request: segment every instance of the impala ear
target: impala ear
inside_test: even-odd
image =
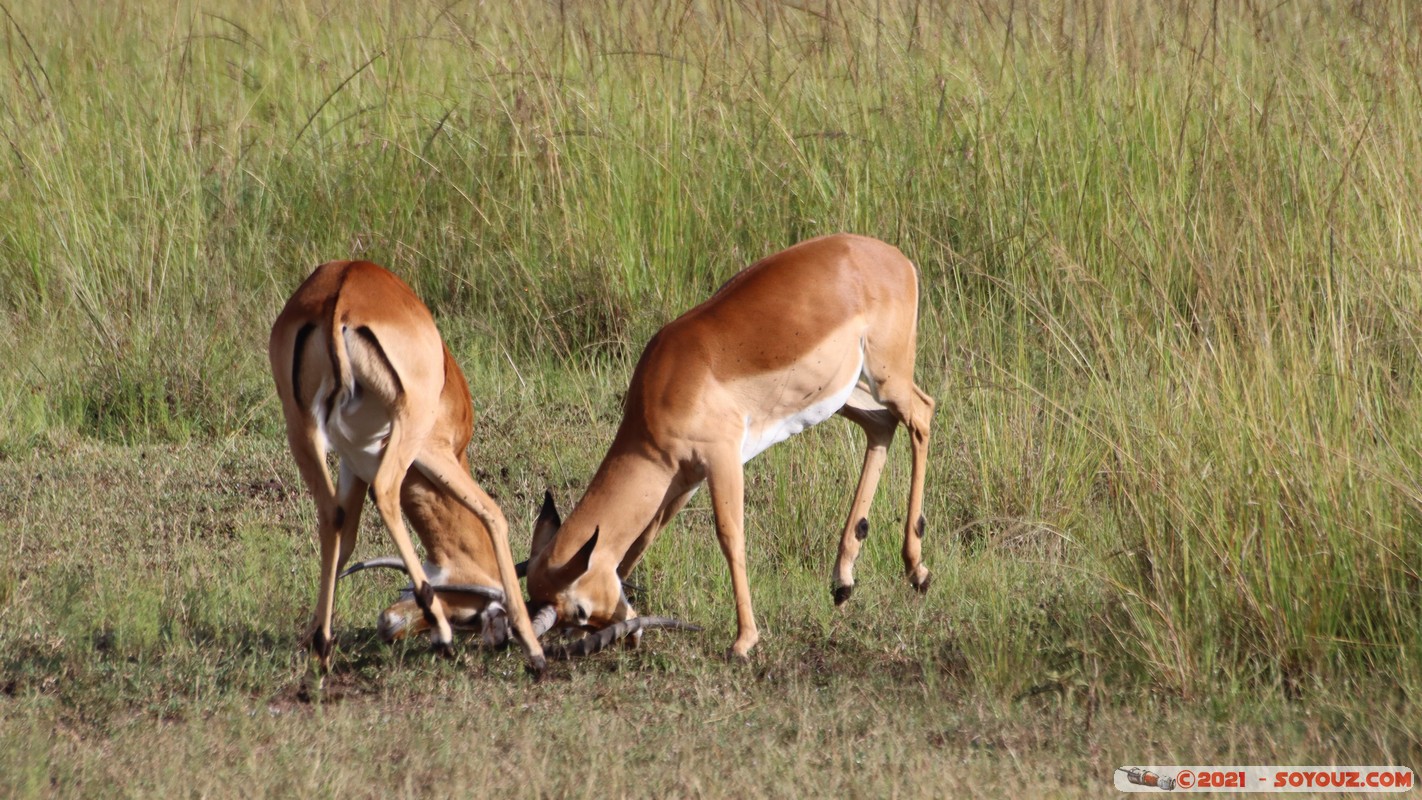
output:
[[[545,489],[545,495],[538,520],[539,524],[549,523],[555,530],[561,526],[561,518],[556,508],[555,502],[550,490]]]
[[[600,532],[600,528],[595,528],[593,535],[567,563],[561,570],[563,574],[573,579],[587,572],[589,567],[591,557],[596,547]]]
[[[538,557],[552,540],[561,525],[561,519],[556,508],[551,492],[545,490],[545,496],[539,516],[535,524],[530,547],[530,559]]]

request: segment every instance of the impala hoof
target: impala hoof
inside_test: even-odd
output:
[[[318,628],[312,635],[309,650],[312,659],[322,673],[329,672],[335,645],[335,637],[327,635]]]
[[[756,645],[759,639],[758,632],[753,631],[738,637],[727,653],[727,661],[745,663],[749,662],[749,653]]]
[[[853,589],[853,584],[848,585],[843,585],[832,588],[832,592],[834,603],[837,607],[842,605],[850,599]]]
[[[546,658],[542,655],[531,657],[526,667],[527,673],[533,678],[535,682],[541,682],[547,674],[547,663]]]
[[[455,652],[451,642],[447,642],[433,641],[431,645],[431,652],[440,657],[447,660],[452,660],[455,656]]]
[[[297,689],[297,697],[304,702],[310,702],[314,699],[320,697],[325,685],[326,672],[318,670],[309,671]]]
[[[914,589],[920,594],[926,594],[932,582],[932,577],[927,569],[920,567],[919,570],[910,576],[909,580]]]
[[[315,653],[311,653],[309,661],[309,671],[316,676],[321,677],[331,672],[331,659],[328,657],[323,657]]]

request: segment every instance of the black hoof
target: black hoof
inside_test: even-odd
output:
[[[832,589],[835,606],[840,606],[850,599],[853,589],[853,585],[842,585]]]
[[[533,678],[535,682],[541,682],[545,677],[547,673],[547,664],[545,656],[539,655],[531,659],[525,668],[528,674]]]
[[[921,595],[926,594],[932,582],[932,575],[925,575],[922,579],[913,582],[913,588]]]
[[[452,642],[440,642],[436,641],[431,643],[431,651],[436,655],[445,659],[454,659],[455,653]]]
[[[313,648],[316,655],[323,660],[329,660],[335,645],[335,637],[326,635],[323,631],[317,630],[313,637]]]
[[[314,632],[310,645],[309,651],[321,672],[329,672],[336,641],[334,636],[327,636],[319,629]]]
[[[432,586],[426,580],[415,594],[417,605],[420,609],[427,624],[433,627],[438,625],[435,615],[433,613],[433,603],[434,591]]]

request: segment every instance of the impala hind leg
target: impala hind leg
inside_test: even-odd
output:
[[[303,638],[303,643],[318,660],[322,669],[329,669],[333,638],[331,634],[332,601],[334,595],[335,571],[327,572],[328,554],[336,552],[339,535],[338,506],[335,499],[335,491],[325,464],[325,443],[320,431],[299,412],[294,413],[287,407],[287,433],[290,449],[303,481],[315,503],[317,514],[317,534],[321,552],[321,576],[318,583],[317,601],[311,622]]]
[[[343,569],[354,550],[368,484],[342,462],[336,493],[338,507],[336,522],[340,530],[340,546],[335,568],[337,574]]]
[[[837,559],[833,570],[831,591],[836,605],[842,605],[850,598],[854,584],[854,566],[869,531],[868,515],[886,459],[886,452],[893,439],[898,423],[898,419],[884,408],[858,407],[851,402],[837,412],[861,427],[866,435],[866,451],[858,483],[841,539]]]
[[[882,330],[888,332],[876,339],[866,341],[865,371],[874,390],[874,398],[909,430],[912,456],[911,483],[902,554],[907,578],[916,591],[926,592],[932,578],[921,560],[921,542],[926,526],[923,510],[923,500],[931,420],[936,405],[934,399],[914,384],[913,379],[916,331],[911,324],[907,328],[900,326],[885,326]]]
[[[358,529],[367,485],[347,469],[343,463],[334,503],[334,511],[320,522],[320,578],[317,607],[308,639],[323,671],[328,671],[334,646],[333,623],[336,577],[353,550]]]
[[[902,554],[907,578],[912,586],[921,593],[926,592],[930,585],[931,575],[921,560],[921,542],[925,533],[926,521],[923,512],[923,500],[931,420],[936,404],[933,398],[909,381],[905,390],[892,398],[884,397],[885,403],[910,432],[912,457],[911,483]]]
[[[413,596],[432,630],[432,645],[436,651],[449,655],[452,644],[452,630],[440,600],[434,591],[415,551],[401,514],[400,497],[401,485],[414,459],[403,425],[397,416],[392,422],[385,450],[371,487],[377,509],[389,532],[410,577],[414,589]]]
[[[732,657],[744,659],[758,641],[759,635],[753,612],[746,568],[744,533],[744,477],[738,451],[721,455],[708,466],[707,474],[719,544],[728,563],[732,581],[738,627],[738,635],[729,652]]]
[[[535,634],[522,594],[508,537],[508,528],[506,520],[498,506],[470,476],[463,466],[450,454],[439,452],[426,452],[421,454],[415,464],[422,474],[454,496],[483,522],[492,543],[505,596],[504,604],[510,624],[522,643],[530,668],[541,675],[546,669],[546,662],[540,642]]]

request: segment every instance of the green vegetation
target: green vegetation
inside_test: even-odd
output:
[[[377,794],[743,794],[780,780],[783,794],[994,794],[1036,784],[1096,797],[1120,763],[1421,763],[1422,617],[1422,181],[1422,19],[1413,4],[920,3],[909,0],[744,4],[718,2],[458,4],[116,3],[90,8],[21,0],[0,6],[0,542],[10,556],[0,568],[0,794]],[[514,655],[469,652],[456,664],[373,642],[373,621],[392,584],[386,578],[345,588],[339,605],[337,675],[313,698],[295,649],[315,588],[313,514],[284,450],[264,352],[269,320],[304,274],[322,260],[360,256],[397,270],[432,306],[476,397],[476,477],[505,504],[520,553],[544,485],[571,504],[610,438],[631,364],[649,334],[751,261],[800,239],[842,229],[895,242],[923,271],[918,382],[939,399],[927,496],[933,592],[917,600],[900,579],[896,537],[907,489],[906,446],[893,448],[851,605],[832,609],[827,579],[862,446],[853,427],[834,420],[760,457],[747,475],[751,584],[766,637],[749,668],[717,661],[733,629],[728,579],[699,496],[638,569],[646,607],[708,625],[700,636],[650,635],[649,648],[560,669],[551,683],[529,686]],[[371,523],[360,552],[385,550],[385,534]]]

